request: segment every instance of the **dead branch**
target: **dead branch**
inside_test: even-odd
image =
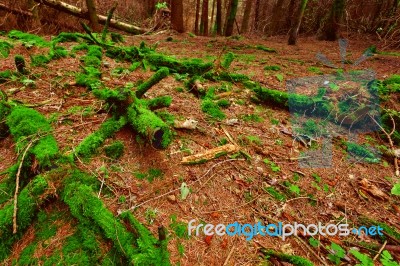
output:
[[[9,7],[1,3],[0,4],[0,10],[3,10],[11,13],[17,15],[19,15],[27,17],[31,17],[33,16],[31,12],[22,10],[21,9],[17,9]]]
[[[201,153],[189,156],[183,157],[181,163],[184,164],[195,164],[205,162],[212,159],[216,158],[222,155],[230,153],[239,151],[239,150],[238,146],[231,144],[225,144],[227,145],[220,146],[206,151]]]
[[[50,7],[73,16],[84,19],[88,19],[88,14],[82,9],[64,2],[55,0],[33,0],[36,2]],[[115,29],[121,30],[129,33],[136,34],[141,34],[147,32],[147,30],[134,25],[112,19],[109,22],[109,26]],[[105,25],[107,21],[107,16],[97,14],[99,24]]]

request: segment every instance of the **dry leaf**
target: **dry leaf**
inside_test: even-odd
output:
[[[208,235],[206,236],[205,236],[204,240],[207,245],[211,245],[211,242],[214,235]]]

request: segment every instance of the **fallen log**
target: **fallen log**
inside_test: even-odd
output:
[[[60,11],[82,19],[89,19],[88,13],[80,8],[61,1],[53,0],[33,0],[36,2],[50,7]],[[144,29],[134,25],[112,19],[109,22],[109,26],[116,29],[130,33],[135,34],[142,34],[148,31],[147,29]],[[104,26],[107,22],[107,16],[97,14],[98,22]]]
[[[220,146],[206,151],[201,153],[184,157],[182,159],[181,163],[184,164],[198,164],[203,163],[209,160],[220,157],[220,156],[239,151],[239,147],[235,145],[231,144],[225,144],[227,145]]]

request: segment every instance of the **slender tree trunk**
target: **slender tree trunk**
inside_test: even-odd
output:
[[[182,33],[186,30],[184,29],[183,14],[183,0],[172,0],[171,3],[171,20],[172,28],[177,31],[177,32]]]
[[[259,30],[260,26],[260,0],[256,0],[255,9],[254,24],[254,28],[257,32]]]
[[[237,11],[238,5],[238,0],[231,0],[229,11],[227,14],[227,20],[225,32],[225,36],[231,36],[233,32],[233,29]]]
[[[216,25],[217,35],[222,35],[222,0],[216,0],[217,4],[216,19]]]
[[[294,21],[295,9],[294,11],[296,4],[296,0],[290,0],[290,2],[287,10],[291,13],[287,14],[286,18],[285,27],[286,29],[291,27],[292,21]]]
[[[200,9],[200,0],[196,0],[196,8],[195,21],[194,32],[197,36],[199,33],[199,25]]]
[[[299,8],[298,13],[293,24],[292,25],[291,30],[290,28],[288,43],[290,45],[295,45],[297,41],[298,34],[300,27],[301,23],[304,13],[308,0],[302,0]]]
[[[28,5],[29,11],[30,9],[32,13],[32,17],[31,20],[32,24],[31,26],[35,28],[40,26],[39,8],[38,7],[33,0],[28,0]]]
[[[95,0],[86,0],[86,7],[87,7],[90,24],[91,27],[93,31],[98,32],[101,30],[98,21],[98,19],[96,11],[96,5]]]
[[[214,35],[215,33],[214,21],[215,9],[216,0],[213,0],[212,3],[212,12],[211,16],[210,29],[211,34]]]
[[[331,10],[326,20],[326,22],[322,30],[320,30],[320,36],[317,37],[321,40],[334,41],[338,39],[339,35],[339,31],[340,25],[342,22],[343,17],[345,8],[346,0],[334,0],[334,2]]]
[[[250,18],[252,7],[254,0],[247,0],[246,3],[243,18],[241,28],[241,32],[244,33],[248,32],[248,26]]]
[[[200,27],[200,34],[204,36],[208,36],[208,8],[209,0],[203,0],[202,11]]]

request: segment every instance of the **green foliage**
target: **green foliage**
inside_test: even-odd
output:
[[[117,119],[113,118],[109,119],[102,124],[98,130],[92,133],[83,140],[75,149],[75,155],[83,159],[89,159],[105,141],[106,139],[111,137],[118,131],[127,123],[124,117]]]
[[[79,33],[61,32],[59,35],[52,39],[52,42],[55,43],[72,42],[78,42],[78,40],[84,36],[83,34]]]
[[[398,196],[400,196],[400,183],[398,183],[394,185],[391,191],[391,194]]]
[[[11,30],[8,35],[8,37],[12,39],[16,39],[22,42],[25,47],[29,48],[33,46],[44,47],[49,47],[51,43],[46,41],[42,38],[36,35],[22,32],[17,30]]]
[[[258,50],[259,50],[271,53],[277,53],[276,49],[271,48],[261,45],[257,45],[254,47]]]
[[[51,61],[47,56],[40,54],[36,55],[31,55],[31,65],[35,67],[42,67],[46,65]]]
[[[286,201],[286,196],[283,194],[277,191],[275,188],[271,187],[267,187],[263,189],[268,193],[274,198],[280,201]]]
[[[161,179],[163,176],[164,175],[161,169],[154,168],[150,168],[148,171],[143,173],[139,172],[134,173],[134,176],[139,179],[145,179],[149,181],[149,182],[153,182],[156,179]]]
[[[0,84],[6,82],[12,78],[14,74],[13,73],[11,70],[4,70],[6,71],[1,71],[0,74]]]
[[[373,261],[368,255],[361,253],[358,251],[354,249],[350,250],[351,251],[349,252],[361,262],[361,264],[356,264],[356,266],[374,266],[374,262]]]
[[[7,58],[9,56],[10,50],[12,47],[13,49],[13,45],[5,41],[1,41],[0,39],[0,54],[3,58]]]
[[[230,101],[226,99],[222,99],[217,101],[217,105],[222,108],[228,108],[230,105]]]
[[[187,224],[183,222],[178,222],[177,220],[177,216],[175,215],[171,215],[170,220],[171,218],[171,224],[169,225],[172,230],[174,231],[175,235],[179,238],[189,239],[188,231],[187,228]]]
[[[308,70],[309,71],[316,74],[320,75],[325,74],[319,69],[321,68],[315,67],[309,67]]]
[[[380,260],[383,266],[400,266],[400,264],[394,261],[392,256],[391,255],[387,250],[383,250],[381,255]]]
[[[267,159],[264,159],[263,162],[270,167],[270,169],[274,172],[280,172],[281,168],[273,162]]]
[[[7,118],[6,122],[15,141],[17,151],[24,150],[28,143],[36,138],[37,139],[29,150],[27,154],[34,155],[41,167],[48,167],[52,165],[52,161],[58,156],[58,147],[55,138],[51,135],[52,129],[50,125],[44,117],[40,113],[35,110],[20,106],[16,106],[11,109],[11,113]]]
[[[161,96],[151,99],[147,100],[145,103],[150,110],[153,110],[165,107],[169,107],[171,105],[172,101],[172,97],[170,96]]]
[[[235,56],[232,52],[228,52],[228,53],[224,55],[222,62],[221,60],[221,65],[224,69],[228,69],[235,58]]]
[[[157,10],[164,9],[168,8],[167,3],[168,2],[157,2],[155,6]]]
[[[368,145],[361,145],[354,142],[346,142],[347,147],[347,151],[353,156],[355,156],[362,159],[364,161],[370,163],[378,163],[380,160],[376,155],[375,153],[371,151],[371,147]]]
[[[104,150],[107,157],[114,159],[118,159],[123,155],[124,151],[124,144],[120,141],[116,141],[110,145],[106,146]]]
[[[124,38],[121,34],[113,32],[110,33],[111,37],[111,40],[115,43],[121,43],[125,42]]]
[[[400,75],[395,74],[393,75],[392,75],[383,81],[383,84],[385,88],[386,92],[387,95],[389,93],[400,92]]]
[[[373,220],[364,216],[363,216],[359,218],[360,225],[361,224],[365,225],[363,226],[369,226],[367,225],[374,226],[380,226],[383,230],[385,233],[398,240],[399,242],[400,240],[400,232],[396,231],[396,229],[387,225],[387,224]],[[385,238],[383,235],[382,238]]]
[[[266,66],[265,65],[264,70],[269,71],[269,70],[273,71],[277,71],[281,70],[281,67],[276,65],[269,65],[271,66]]]
[[[251,143],[253,143],[257,145],[262,145],[262,143],[261,139],[257,136],[253,136],[249,135],[251,136],[246,136],[246,139]]]
[[[328,259],[334,263],[335,265],[339,265],[340,264],[342,259],[345,258],[346,254],[346,252],[341,246],[337,244],[332,242],[330,246],[327,246],[327,249],[329,249],[333,252],[330,254],[328,254]]]

